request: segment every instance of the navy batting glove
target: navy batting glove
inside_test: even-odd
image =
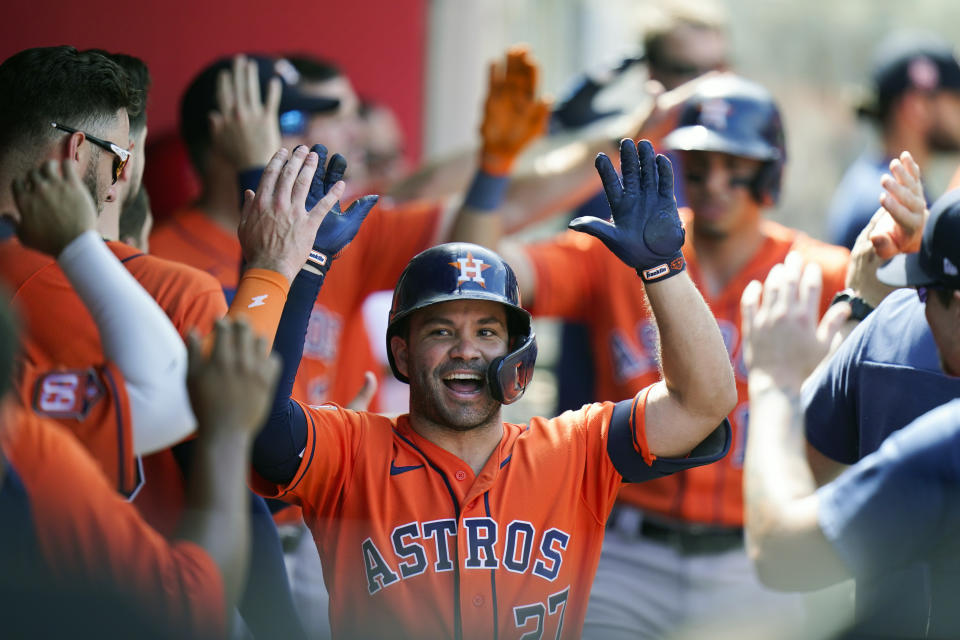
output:
[[[569,228],[598,237],[622,262],[637,270],[644,282],[663,280],[685,270],[685,263],[681,250],[685,237],[685,232],[681,224],[673,191],[673,174],[670,161],[665,156],[656,154],[650,142],[643,139],[638,149],[631,139],[623,139],[620,147],[622,183],[606,154],[599,154],[595,164],[602,181],[612,213],[612,222],[591,216],[578,217],[569,223]]]
[[[376,195],[367,195],[356,200],[346,211],[342,213],[339,200],[323,219],[315,237],[314,245],[307,262],[325,276],[337,254],[352,241],[367,215],[380,198]],[[338,153],[334,154],[327,163],[328,151],[324,145],[316,144],[310,149],[319,156],[318,168],[314,176],[306,202],[307,211],[311,210],[343,176],[347,167],[346,159]]]
[[[579,79],[568,95],[561,100],[554,110],[551,116],[551,132],[580,128],[605,117],[622,113],[622,109],[599,111],[595,110],[593,104],[597,94],[604,90],[626,70],[634,64],[641,61],[641,57],[632,57],[625,59],[615,67],[596,75],[585,75]]]
[[[347,161],[341,154],[335,153],[327,163],[328,150],[323,144],[314,144],[310,150],[319,156],[318,167],[313,179],[306,201],[306,210],[311,211],[318,201],[323,198],[332,186],[344,176],[347,166]],[[332,210],[340,214],[340,206],[339,201]]]

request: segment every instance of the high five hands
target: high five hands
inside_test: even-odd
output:
[[[650,141],[642,140],[638,146],[630,139],[623,139],[620,146],[622,182],[606,154],[598,154],[595,164],[601,179],[612,214],[612,221],[590,216],[579,217],[570,222],[569,228],[596,236],[623,262],[636,270],[643,280],[648,283],[665,279],[684,270],[685,264],[681,250],[685,237],[673,191],[674,183],[671,163],[664,155],[656,154]]]
[[[292,281],[304,264],[316,264],[324,274],[334,256],[353,239],[365,217],[376,203],[379,196],[364,196],[353,203],[346,212],[340,213],[339,200],[346,187],[341,179],[347,162],[337,153],[327,162],[327,149],[316,144],[311,152],[304,146],[299,146],[291,153],[282,148],[274,154],[264,171],[257,192],[246,190],[238,233],[248,266],[276,270]]]

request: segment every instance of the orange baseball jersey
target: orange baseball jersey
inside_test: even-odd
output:
[[[149,248],[152,255],[192,266],[213,276],[221,285],[228,303],[232,300],[238,284],[242,258],[242,253],[236,231],[229,231],[209,218],[200,209],[185,209],[174,213],[163,223],[154,229],[149,239]]]
[[[169,543],[143,520],[137,510],[114,491],[89,453],[61,426],[36,415],[9,399],[4,404],[0,446],[25,486],[40,554],[50,570],[53,584],[68,593],[75,590],[87,596],[101,591],[118,600],[122,615],[150,625],[150,630],[165,629],[179,637],[223,638],[227,629],[222,578],[214,561],[201,547],[189,542]],[[107,397],[104,402],[123,404],[123,399]],[[122,379],[116,379],[117,385],[108,389],[123,389]]]
[[[334,405],[301,406],[307,418],[307,441],[299,469],[286,486],[273,485],[254,473],[252,483],[256,491],[300,505],[319,549],[331,602],[330,617],[334,638],[579,638],[607,517],[626,474],[635,482],[718,459],[729,445],[729,429],[723,424],[685,459],[655,459],[645,448],[645,391],[629,401],[591,405],[551,420],[536,418],[527,425],[505,424],[503,437],[478,476],[459,458],[415,433],[406,414],[393,419],[367,412],[353,412]]]
[[[525,248],[536,272],[536,291],[529,311],[536,317],[557,316],[589,325],[597,399],[604,400],[629,396],[660,378],[656,326],[650,314],[639,278],[595,238],[570,230],[552,240]],[[825,311],[835,293],[843,288],[849,253],[845,248],[828,245],[766,219],[760,225],[765,238],[760,249],[716,297],[709,294],[701,284],[702,276],[691,241],[683,246],[688,271],[717,320],[735,371],[739,402],[729,417],[734,432],[731,454],[718,463],[635,486],[626,486],[619,497],[630,504],[676,519],[727,526],[743,526],[742,468],[748,424],[747,376],[741,350],[740,329],[740,297],[747,284],[754,279],[763,281],[771,267],[783,261],[789,250],[799,250],[807,261],[818,262],[825,278],[820,311]],[[689,239],[693,236],[690,210],[681,211]]]
[[[99,389],[96,379],[85,373],[105,360],[96,324],[54,259],[23,247],[16,239],[0,242],[0,277],[12,294],[12,303],[18,310],[23,328],[21,358],[24,374],[33,371],[51,372],[32,385],[25,379],[19,380],[21,392],[30,396],[30,408],[54,419],[75,433],[102,467],[110,482],[124,495],[136,495],[137,505],[155,527],[165,534],[173,534],[182,505],[183,479],[170,450],[146,456],[139,460],[133,458],[131,425],[122,412],[116,412],[113,420],[105,404],[105,390]],[[108,246],[166,313],[182,336],[194,327],[203,334],[209,332],[216,320],[226,313],[226,305],[218,283],[212,278],[190,267],[147,255],[121,243],[109,242]],[[76,406],[58,414],[59,402],[66,406],[72,400]]]
[[[373,292],[393,288],[408,260],[436,242],[441,210],[436,203],[418,202],[392,207],[381,203],[371,211],[356,237],[331,267],[336,276],[324,285],[310,318],[303,354],[294,389],[294,396],[311,404],[327,402],[349,403],[362,387],[366,370],[380,372],[381,366],[374,357],[362,316],[363,301]],[[216,276],[226,292],[236,288],[241,252],[236,234],[229,234],[197,210],[180,212],[151,236],[151,251],[157,255],[189,264]],[[375,400],[370,409],[377,410]]]

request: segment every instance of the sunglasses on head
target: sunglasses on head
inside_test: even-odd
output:
[[[92,143],[110,152],[114,155],[113,168],[113,177],[112,181],[114,185],[119,178],[130,157],[130,151],[119,146],[112,142],[99,138],[88,133],[71,127],[53,122],[51,122],[51,127],[71,134],[76,133],[83,133],[86,138]]]

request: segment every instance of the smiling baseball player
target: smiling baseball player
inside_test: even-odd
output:
[[[419,254],[408,264],[395,289],[386,341],[395,376],[410,384],[410,413],[394,419],[331,405],[311,407],[289,399],[311,304],[324,276],[303,270],[292,285],[274,348],[282,353],[285,370],[271,419],[254,446],[255,487],[259,492],[301,505],[320,552],[330,596],[333,637],[462,638],[579,638],[607,517],[622,483],[642,481],[720,459],[729,448],[730,430],[725,417],[737,399],[733,375],[717,324],[685,272],[681,248],[684,236],[673,197],[671,164],[644,141],[638,154],[632,140],[621,145],[622,184],[606,155],[596,163],[613,209],[613,223],[594,218],[578,218],[573,227],[599,237],[619,258],[638,271],[661,332],[665,379],[618,403],[596,403],[554,419],[534,418],[527,426],[502,422],[501,406],[519,399],[531,377],[537,348],[529,314],[521,307],[514,271],[493,252],[472,244],[443,244]],[[323,253],[334,256],[360,223],[349,213],[325,218],[317,239]]]

